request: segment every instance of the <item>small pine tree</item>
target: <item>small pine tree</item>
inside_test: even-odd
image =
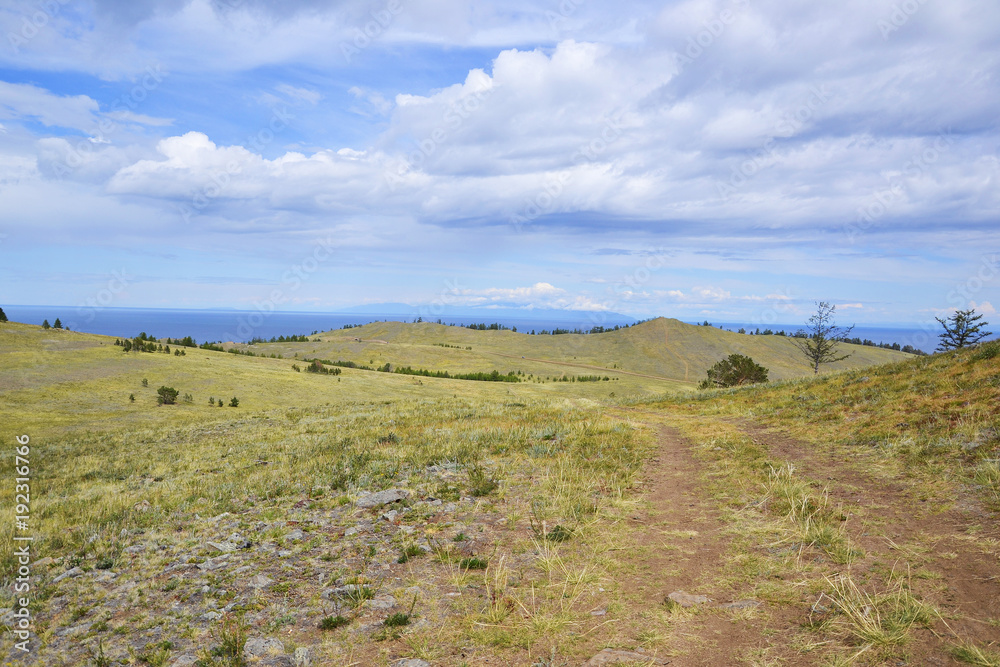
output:
[[[7,322],[8,322],[8,319],[2,308],[0,308],[0,323]]]
[[[61,329],[64,327],[63,326],[60,319],[56,318],[53,325],[53,328],[57,329]]]
[[[135,402],[135,398],[134,394],[130,394],[129,398],[130,402]]]
[[[238,407],[239,403],[239,401],[237,397],[233,397],[230,402],[230,407]]]
[[[179,391],[171,387],[162,386],[157,390],[158,398],[158,402],[161,404],[175,404]]]
[[[49,320],[45,319],[42,324],[42,328],[47,330],[51,328],[51,326],[48,321]]]
[[[975,309],[957,310],[952,316],[946,319],[934,318],[943,326],[945,331],[939,335],[940,342],[937,351],[947,351],[971,346],[992,335],[992,332],[983,331],[989,322],[981,322],[983,315],[975,313]]]
[[[733,354],[718,362],[707,371],[707,378],[699,385],[699,389],[704,389],[720,387],[731,387],[768,381],[768,370],[756,363],[749,357],[737,354]]]
[[[218,399],[217,406],[220,407],[224,407],[224,402],[222,398]]]

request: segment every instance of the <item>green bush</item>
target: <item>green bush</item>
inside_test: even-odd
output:
[[[768,370],[755,362],[749,357],[738,354],[733,354],[725,359],[721,360],[708,369],[706,379],[699,385],[699,389],[739,386],[764,382],[768,380]]]
[[[175,404],[179,391],[171,387],[162,386],[157,391],[159,404]]]

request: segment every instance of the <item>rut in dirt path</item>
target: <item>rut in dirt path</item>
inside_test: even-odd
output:
[[[964,639],[983,644],[1000,641],[1000,629],[989,623],[1000,621],[1000,533],[996,514],[985,509],[979,500],[963,489],[952,507],[944,510],[920,498],[911,480],[878,478],[870,472],[858,468],[858,461],[831,447],[821,447],[747,421],[734,421],[738,428],[767,449],[774,458],[791,462],[802,475],[826,488],[833,503],[852,506],[868,518],[867,525],[854,525],[851,538],[869,554],[867,561],[902,562],[927,570],[938,584],[920,586],[923,595],[949,617],[948,628]],[[951,660],[939,645],[928,657],[945,664]]]
[[[718,582],[731,538],[724,533],[726,524],[716,504],[701,480],[703,470],[694,456],[692,443],[671,427],[658,423],[658,415],[629,412],[629,418],[643,421],[656,430],[658,443],[657,454],[648,464],[644,481],[646,498],[651,506],[649,512],[634,518],[645,526],[635,537],[637,570],[620,581],[624,589],[633,593],[637,604],[648,610],[663,603],[667,595],[678,591],[705,596],[711,600],[699,606],[695,613],[683,613],[669,638],[650,649],[667,656],[674,667],[698,666],[711,667],[736,664],[736,659],[755,649],[769,648],[766,629],[784,630],[795,622],[784,609],[767,610],[753,622],[738,618],[719,605],[744,600],[750,592],[731,589]],[[798,665],[794,653],[783,664]]]

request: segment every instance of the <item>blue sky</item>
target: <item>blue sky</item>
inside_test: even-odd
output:
[[[995,321],[1000,300],[1000,5],[975,0],[860,0],[807,4],[765,0],[704,0],[618,3],[377,0],[373,2],[306,0],[11,0],[0,7],[0,304],[251,308],[269,303],[286,310],[329,310],[377,302],[617,311],[640,318],[663,315],[689,320],[798,322],[806,320],[818,299],[833,302],[847,321],[872,324],[921,324],[957,308],[974,307]]]

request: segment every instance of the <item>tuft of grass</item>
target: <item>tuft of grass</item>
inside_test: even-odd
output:
[[[490,494],[499,487],[499,481],[488,473],[484,468],[476,464],[469,468],[468,475],[470,494],[474,497],[482,497]]]
[[[414,543],[403,548],[397,562],[401,564],[408,562],[410,560],[423,554],[423,551]]]
[[[402,627],[410,624],[411,617],[409,613],[397,612],[386,618],[383,622],[384,626],[393,628]]]
[[[324,631],[331,631],[350,624],[350,620],[341,615],[335,616],[326,616],[319,622],[318,628]]]
[[[958,661],[977,667],[1000,667],[1000,654],[995,651],[988,651],[967,642],[955,645],[950,648],[951,655]]]
[[[917,599],[910,591],[906,581],[898,579],[885,592],[871,593],[862,590],[850,576],[841,575],[827,581],[833,591],[832,599],[841,616],[834,621],[850,634],[861,646],[859,653],[870,651],[881,657],[892,655],[894,651],[907,643],[911,638],[911,629],[915,626],[929,627],[933,620],[938,614],[935,609]]]
[[[459,564],[460,568],[464,570],[485,570],[488,566],[488,560],[475,557],[469,557],[461,560]]]
[[[570,540],[574,534],[573,530],[558,524],[548,532],[545,537],[548,540],[554,542],[564,542]]]

